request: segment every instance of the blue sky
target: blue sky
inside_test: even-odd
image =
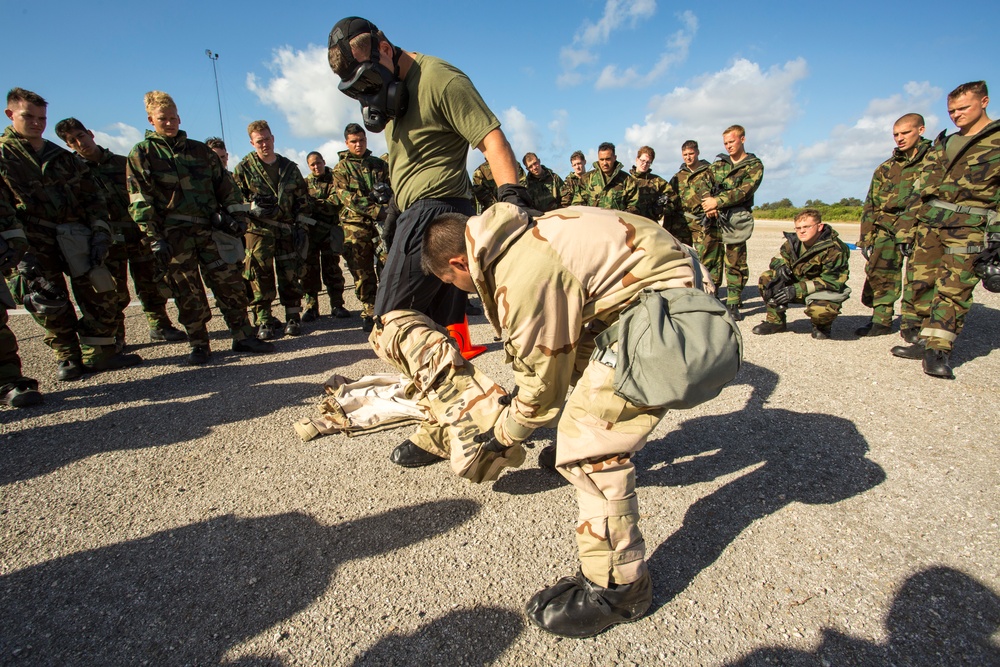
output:
[[[836,2],[683,3],[659,0],[550,2],[269,2],[75,3],[44,1],[4,5],[1,86],[30,88],[49,100],[49,138],[58,141],[51,129],[60,118],[73,115],[95,131],[101,144],[125,153],[148,126],[141,97],[149,89],[165,89],[178,103],[183,129],[198,140],[221,133],[212,65],[204,50],[216,51],[226,138],[234,160],[251,150],[244,128],[252,119],[267,118],[276,137],[277,150],[304,165],[305,153],[319,148],[330,162],[343,147],[343,125],[361,119],[357,103],[341,95],[325,61],[327,34],[337,19],[356,14],[370,19],[402,48],[442,57],[467,72],[501,121],[518,157],[534,150],[546,165],[564,175],[569,171],[569,153],[579,148],[593,161],[598,143],[612,141],[623,164],[631,167],[637,147],[648,143],[658,151],[653,170],[668,178],[678,168],[680,142],[696,138],[706,159],[722,151],[721,130],[735,122],[747,127],[747,148],[765,161],[765,176],[757,203],[789,197],[798,205],[811,198],[864,197],[873,168],[892,151],[891,126],[896,117],[912,110],[926,115],[928,137],[950,126],[944,95],[959,83],[983,78],[1000,92],[1000,67],[994,49],[1000,10],[996,2]],[[370,135],[372,150],[382,152],[384,140]],[[989,108],[991,118],[1000,117],[999,101]],[[468,161],[473,168],[482,158],[475,150]]]

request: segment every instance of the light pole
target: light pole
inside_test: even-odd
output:
[[[216,62],[219,57],[219,53],[213,53],[210,49],[206,49],[205,53],[212,62],[216,90],[220,124],[223,142],[225,142],[225,135],[222,112],[221,109],[221,98],[219,92],[218,76],[217,73]]]

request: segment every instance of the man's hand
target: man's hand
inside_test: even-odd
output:
[[[14,238],[7,240],[0,238],[0,271],[4,271],[17,265],[29,248],[27,241],[23,238]]]
[[[165,266],[169,264],[173,256],[172,249],[166,240],[162,239],[158,239],[153,241],[150,245],[151,252],[154,256],[155,260],[163,266]]]
[[[531,199],[526,187],[517,184],[507,183],[499,187],[497,195],[499,201],[511,203],[525,211],[529,216],[536,217],[542,215],[542,212],[534,208],[534,204]]]
[[[794,286],[788,286],[786,287],[775,291],[772,296],[771,301],[776,305],[787,305],[796,297],[796,291]]]
[[[90,246],[90,258],[91,264],[95,266],[103,263],[109,254],[113,240],[110,234],[100,228],[92,234]]]
[[[718,202],[716,198],[711,196],[702,199],[702,207],[705,212],[710,217],[717,217],[718,206]]]

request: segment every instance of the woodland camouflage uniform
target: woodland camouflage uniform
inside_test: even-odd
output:
[[[101,230],[111,234],[105,200],[100,188],[86,167],[69,152],[48,141],[38,153],[12,127],[8,127],[0,138],[0,180],[26,234],[30,250],[36,258],[43,276],[68,294],[64,274],[69,275],[70,269],[56,240],[56,225],[66,223],[80,223],[93,232]],[[31,315],[45,330],[44,341],[53,351],[58,362],[75,361],[90,365],[115,354],[115,334],[118,312],[118,298],[114,291],[97,293],[86,274],[70,279],[73,295],[81,311],[79,319],[73,307],[58,315]],[[8,271],[7,277],[13,292],[19,292]]]
[[[973,290],[980,279],[973,273],[973,264],[978,254],[985,249],[987,234],[1000,233],[1000,121],[992,121],[950,159],[946,153],[947,143],[956,136],[939,135],[925,158],[923,171],[919,177],[921,185],[920,196],[900,217],[897,227],[896,243],[913,242],[912,273],[913,312],[919,320],[914,319],[913,326],[918,327],[928,349],[949,352],[961,330],[972,302]],[[911,323],[904,320],[903,327],[910,327]]]
[[[711,195],[714,183],[710,162],[699,160],[690,168],[682,162],[680,169],[671,180],[672,187],[677,192],[681,207],[690,232],[692,243],[701,261],[708,270],[715,285],[722,285],[725,260],[721,232],[716,220],[705,215],[701,201]]]
[[[340,220],[344,233],[344,256],[355,283],[355,293],[362,306],[361,317],[373,317],[378,281],[376,270],[376,248],[379,242],[379,234],[376,221],[385,217],[387,205],[379,204],[372,193],[376,183],[390,183],[388,164],[375,156],[368,150],[360,157],[346,150],[338,153],[340,160],[333,169],[334,188],[341,205]]]
[[[682,213],[678,196],[668,181],[650,171],[639,173],[634,165],[628,173],[636,180],[639,190],[638,214],[651,220],[659,222],[677,239],[688,245],[692,244],[691,234]],[[660,199],[666,195],[667,201],[665,205],[660,203]]]
[[[9,327],[7,310],[12,305],[0,299],[0,397],[15,388],[38,390],[38,381],[21,375],[22,366],[18,351],[18,345],[15,335]],[[27,246],[26,235],[8,199],[8,194],[5,187],[0,186],[0,237],[10,246],[19,246],[23,248]]]
[[[560,207],[564,208],[572,205],[574,199],[583,188],[583,182],[581,177],[574,172],[570,172],[563,180],[563,186],[560,195]]]
[[[299,320],[302,308],[302,278],[305,272],[305,260],[294,243],[296,230],[306,233],[315,222],[311,215],[311,201],[308,195],[308,187],[297,165],[284,156],[276,155],[278,178],[275,184],[268,175],[265,164],[254,151],[244,157],[234,170],[233,176],[245,201],[250,205],[257,194],[274,196],[277,200],[277,207],[271,215],[265,216],[257,213],[255,207],[250,208],[244,277],[250,284],[252,295],[250,309],[255,325],[274,325],[278,322],[272,313],[272,304],[276,296],[284,308],[286,320]]]
[[[618,210],[638,214],[639,198],[639,190],[638,183],[623,169],[623,165],[617,160],[611,172],[606,178],[597,161],[593,163],[594,169],[586,173],[582,178],[581,188],[574,197],[572,204]]]
[[[304,294],[303,308],[319,310],[318,300],[321,286],[325,285],[330,301],[331,308],[344,307],[343,292],[345,288],[345,280],[340,265],[340,259],[344,249],[344,233],[339,221],[340,201],[334,189],[333,170],[326,166],[323,174],[317,177],[311,173],[306,177],[309,195],[312,199],[312,211],[316,224],[310,227],[309,252],[302,282]]]
[[[173,287],[179,322],[186,329],[190,346],[209,348],[207,324],[212,316],[202,278],[211,286],[216,301],[235,342],[252,337],[255,333],[248,320],[246,293],[239,266],[222,260],[212,234],[210,216],[221,209],[235,215],[243,215],[247,209],[217,155],[203,143],[188,138],[183,130],[174,137],[168,137],[147,129],[144,141],[137,144],[129,154],[126,171],[130,198],[129,213],[150,242],[166,241],[173,252],[167,269]]]
[[[866,279],[861,296],[862,304],[873,309],[871,323],[886,326],[891,325],[894,315],[894,304],[901,297],[903,265],[903,256],[896,244],[897,222],[901,214],[918,194],[916,181],[923,168],[923,163],[932,142],[922,138],[916,147],[916,153],[910,159],[897,148],[891,157],[880,165],[874,172],[862,212],[858,247],[871,249],[865,269]],[[911,326],[917,326],[914,315],[910,315]]]
[[[720,153],[711,167],[713,179],[718,191],[714,196],[718,203],[718,210],[742,208],[752,211],[754,203],[754,194],[761,184],[764,170],[762,162],[752,153],[748,153],[739,163],[734,165],[729,155]],[[746,242],[725,245],[725,260],[727,276],[727,306],[733,306],[742,304],[742,291],[746,285],[749,275]]]
[[[535,209],[545,212],[559,208],[563,181],[558,175],[543,165],[541,175],[536,177],[528,170],[526,180],[527,190]]]

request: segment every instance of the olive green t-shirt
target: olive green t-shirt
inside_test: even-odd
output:
[[[414,60],[408,71],[404,82],[409,93],[408,109],[402,117],[390,121],[387,127],[390,173],[398,207],[404,211],[416,201],[427,198],[458,197],[472,198],[466,164],[469,147],[479,145],[488,133],[500,126],[500,122],[486,104],[467,76],[458,69],[443,60],[421,54],[414,54]]]

